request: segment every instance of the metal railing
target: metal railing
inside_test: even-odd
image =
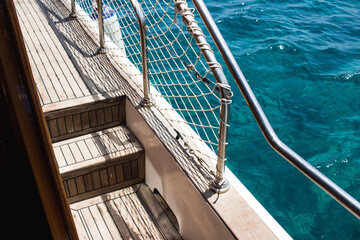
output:
[[[269,144],[283,157],[287,160],[311,180],[319,186],[342,205],[358,218],[360,219],[360,203],[354,198],[315,168],[291,149],[278,138],[261,107],[247,81],[230,50],[206,6],[202,0],[192,0],[198,12],[206,26],[218,49],[222,56],[234,79],[247,103],[261,130]]]
[[[142,64],[143,86],[144,97],[140,103],[141,106],[145,107],[149,107],[153,106],[153,102],[151,100],[150,90],[149,73],[148,61],[147,40],[147,35],[145,17],[141,9],[141,7],[137,0],[130,0],[132,6],[136,15],[138,22],[139,26],[140,38],[141,46]]]
[[[206,6],[202,0],[192,0],[197,10],[223,58],[251,111],[261,130],[269,144],[283,157],[309,178],[358,218],[360,218],[360,203],[354,198],[334,183],[286,145],[278,138],[261,107],[248,83],[219,30]],[[206,40],[204,34],[198,26],[191,11],[189,9],[185,0],[174,0],[175,19],[176,13],[180,13],[184,24],[188,27],[188,31],[194,38],[212,72],[216,79],[216,88],[220,94],[220,120],[217,156],[216,174],[213,181],[210,185],[210,189],[219,193],[226,192],[229,188],[229,184],[224,177],[226,154],[227,137],[229,117],[229,106],[231,102],[232,93],[221,67],[216,60],[214,54]],[[146,32],[147,28],[145,22],[146,17],[143,13],[141,6],[136,0],[131,0],[131,4],[136,15],[139,26],[141,45],[141,55],[143,78],[144,91],[143,106],[151,106],[150,85],[148,74],[148,53]],[[103,28],[102,15],[99,11],[100,45],[104,47],[104,42],[100,35],[104,33]],[[71,0],[72,11],[71,16],[76,16],[75,3]],[[205,77],[200,77],[203,82],[209,82]],[[194,66],[186,65],[190,72]],[[169,48],[165,46],[168,51],[173,52]],[[97,0],[100,5],[102,0]],[[198,78],[199,73],[196,72]]]
[[[188,28],[188,32],[195,39],[196,43],[204,57],[216,80],[216,89],[220,95],[219,127],[216,172],[213,180],[210,184],[210,189],[215,192],[219,193],[223,193],[229,190],[230,185],[224,176],[225,171],[226,151],[229,122],[229,110],[231,102],[232,93],[229,85],[220,65],[217,61],[214,54],[206,40],[204,35],[194,18],[191,10],[188,6],[186,1],[182,0],[175,0],[174,2],[175,16],[177,12],[181,15],[183,22]],[[151,100],[148,62],[149,64],[147,41],[147,30],[144,13],[141,6],[137,0],[130,0],[131,5],[136,16],[139,27],[140,42],[141,48],[141,55],[143,82],[143,90],[144,96],[140,104],[142,107],[150,107],[154,105]],[[104,41],[103,0],[96,0],[97,4],[100,48],[98,53],[107,53]],[[76,16],[75,5],[75,1],[72,0],[71,5],[71,17]],[[195,66],[189,67],[189,72]]]
[[[99,36],[100,46],[97,52],[100,54],[106,54],[108,50],[107,49],[105,46],[105,38],[104,23],[104,19],[103,4],[103,0],[97,0],[97,9],[99,28]]]
[[[197,44],[200,48],[216,79],[221,99],[220,104],[220,115],[219,140],[217,154],[216,174],[214,180],[210,184],[210,189],[218,193],[223,193],[229,190],[229,182],[224,178],[226,157],[226,148],[228,135],[229,119],[229,110],[231,102],[232,94],[229,84],[221,67],[218,63],[210,46],[207,42],[203,33],[194,18],[194,16],[186,1],[182,0],[175,0],[174,5],[175,11],[180,14],[184,23],[188,28],[189,33],[194,36]]]

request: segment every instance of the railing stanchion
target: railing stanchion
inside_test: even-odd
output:
[[[220,117],[219,136],[219,140],[217,154],[216,174],[214,180],[210,184],[210,189],[217,193],[223,193],[228,191],[230,187],[229,183],[224,176],[226,164],[226,151],[228,134],[229,120],[229,114],[232,95],[233,95],[228,84],[223,86],[224,87],[220,86],[221,103],[220,110]]]
[[[138,21],[139,27],[141,45],[142,65],[143,82],[144,96],[141,102],[140,103],[141,106],[145,107],[149,107],[153,106],[153,102],[151,101],[150,88],[149,76],[148,63],[148,58],[147,37],[147,32],[145,20],[145,17],[141,9],[141,7],[139,3],[135,0],[130,0],[132,6],[136,15]]]
[[[216,79],[217,85],[219,89],[221,101],[220,104],[220,115],[219,138],[218,148],[217,153],[216,172],[214,180],[210,184],[210,190],[217,193],[226,193],[230,188],[230,183],[226,180],[225,175],[226,150],[229,122],[229,114],[232,92],[221,66],[216,60],[215,55],[210,46],[207,42],[204,33],[203,33],[195,20],[193,13],[185,1],[179,0],[175,0],[175,11],[181,15],[184,24],[188,27],[188,31],[195,39],[197,45],[201,46],[201,51],[205,58],[206,62],[209,66]]]
[[[72,18],[77,18],[76,6],[75,1],[76,0],[71,0],[71,12],[69,16]]]
[[[195,20],[194,15],[186,2],[181,0],[174,0],[174,5],[175,11],[181,15],[184,24],[188,27],[188,31],[194,38],[202,53],[213,74],[216,79],[220,94],[221,101],[220,110],[220,116],[219,137],[217,155],[216,173],[214,180],[210,184],[209,189],[217,193],[224,193],[228,191],[231,186],[224,176],[225,172],[226,152],[229,121],[229,112],[232,94],[232,92],[221,66],[216,60],[215,55],[210,46],[207,42],[204,34]]]
[[[107,50],[105,46],[104,26],[103,5],[103,0],[97,0],[97,2],[98,8],[97,6],[98,14],[99,32],[100,43],[100,47],[97,52],[100,54],[104,54],[107,53]]]

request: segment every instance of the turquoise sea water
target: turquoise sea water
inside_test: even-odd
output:
[[[249,0],[245,1],[207,0],[206,3],[258,99],[279,137],[291,148],[360,201],[360,6],[360,2],[356,0],[335,1],[305,0]],[[266,142],[228,72],[229,80],[235,93],[231,110],[231,128],[230,132],[227,165],[270,213],[294,239],[360,239],[360,222],[286,161],[276,154]]]

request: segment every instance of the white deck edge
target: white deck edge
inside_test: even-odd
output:
[[[244,199],[249,205],[260,217],[276,236],[280,239],[289,240],[287,239],[292,239],[292,238],[281,226],[271,215],[261,204],[251,193],[240,181],[231,171],[227,166],[225,172],[225,177],[230,183],[232,187],[236,189],[236,190]]]

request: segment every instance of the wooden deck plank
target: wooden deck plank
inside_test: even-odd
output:
[[[177,231],[172,235],[167,233],[168,229],[165,225],[167,221],[163,221],[161,225],[148,209],[147,203],[149,196],[154,201],[154,197],[148,187],[141,188],[143,193],[142,197],[147,199],[140,199],[137,192],[143,184],[137,184],[137,185],[85,200],[76,203],[70,204],[76,225],[80,238],[101,239],[163,239],[182,239]],[[156,211],[166,217],[164,210],[158,204],[153,206],[159,209]],[[168,218],[167,224],[172,224]]]
[[[102,169],[98,172],[100,173],[100,178],[102,187],[110,186],[109,185],[109,181],[107,169]]]
[[[22,30],[28,38],[25,38],[27,45],[30,49],[33,49],[29,54],[32,58],[35,64],[31,67],[38,70],[39,76],[41,78],[35,78],[35,81],[43,83],[44,88],[39,90],[43,90],[45,91],[40,91],[40,95],[46,98],[47,95],[50,98],[51,102],[55,102],[59,101],[58,95],[50,81],[44,81],[48,77],[43,60],[39,56],[39,54],[31,54],[37,51],[35,46],[39,44],[38,41],[37,34],[35,34],[35,30],[33,29],[33,25],[31,19],[28,19],[30,15],[24,2],[22,4],[18,4],[17,11],[21,11],[18,15],[21,20],[22,26]]]
[[[117,210],[119,214],[120,214],[126,225],[129,230],[130,233],[134,239],[144,239],[138,227],[134,221],[130,213],[125,206],[121,198],[117,198],[112,201],[116,207]]]
[[[84,139],[84,141],[86,145],[92,156],[92,158],[95,158],[101,156],[101,154],[98,150],[98,149],[95,144],[92,138],[86,138],[88,139]]]
[[[90,94],[81,77],[66,52],[63,46],[50,25],[51,24],[43,24],[49,22],[43,12],[35,1],[17,1],[17,9],[20,19],[22,19],[21,24],[22,30],[27,33],[25,39],[29,54],[32,60],[32,68],[37,69],[35,77],[40,95],[44,100],[44,104],[72,99],[85,96]]]
[[[152,220],[150,215],[145,208],[143,203],[139,201],[138,195],[134,193],[135,194],[128,194],[123,197],[126,198],[128,203],[137,211],[138,221],[143,223],[143,224],[146,228],[147,232],[155,239],[164,239],[161,232],[159,231],[158,227],[154,224],[154,220],[153,219]]]
[[[69,196],[73,196],[78,194],[77,186],[76,183],[75,179],[71,179],[67,181],[67,187],[69,194]]]
[[[66,94],[68,99],[84,96],[81,90],[75,82],[71,82],[73,79],[73,75],[68,71],[68,66],[64,60],[60,51],[58,50],[62,48],[60,41],[56,38],[50,38],[50,34],[52,30],[49,25],[42,24],[40,27],[46,32],[43,36],[46,43],[48,47],[46,53],[49,61],[63,89]],[[37,16],[39,21],[42,23],[47,22],[47,20],[43,14],[39,13]],[[49,47],[51,42],[51,48]]]
[[[97,204],[98,211],[100,212],[105,224],[107,227],[113,239],[128,239],[131,237],[124,236],[124,238],[121,234],[121,233],[116,225],[114,220],[111,215],[105,203],[101,203]]]
[[[109,221],[113,221],[118,229],[118,230],[125,240],[126,239],[138,239],[135,237],[133,237],[126,224],[113,200],[105,202],[105,203],[110,214],[111,218],[108,218]]]
[[[86,191],[85,181],[83,176],[79,176],[75,178],[75,182],[77,187],[77,193],[80,194],[85,193]]]
[[[67,133],[71,133],[75,132],[73,121],[73,120],[72,116],[65,116],[65,121]]]
[[[89,117],[89,116],[88,112],[83,112],[80,114],[81,120],[82,129],[86,129],[90,128]]]
[[[91,173],[84,175],[84,182],[86,191],[92,191],[94,189],[93,184],[92,177]]]
[[[142,215],[141,217],[140,209],[139,209],[133,204],[129,195],[135,194],[136,193],[131,193],[131,191],[129,191],[121,197],[122,204],[123,204],[126,210],[131,217],[133,221],[134,222],[141,233],[142,237],[146,239],[154,239],[153,233],[150,231],[147,225],[144,221]]]
[[[30,54],[29,53],[29,58],[33,74],[35,80],[36,86],[40,100],[42,105],[51,103],[51,98],[47,89],[46,88],[42,78],[40,75],[40,71],[35,61],[35,57]],[[24,41],[27,49],[32,48],[30,47],[33,46],[32,38],[31,40],[30,34],[24,34]],[[17,8],[18,14],[18,15],[22,17],[19,17],[19,20],[22,25],[25,25],[24,20],[24,14],[21,8]],[[24,33],[28,33],[27,31]]]
[[[79,86],[76,81],[70,81],[74,79],[74,75],[78,75],[77,72],[69,58],[62,53],[63,47],[60,42],[58,38],[51,37],[53,31],[49,24],[44,24],[48,21],[43,13],[38,8],[38,5],[32,4],[32,7],[34,11],[38,10],[36,16],[39,21],[39,28],[43,29],[47,33],[43,35],[45,41],[49,47],[48,55],[50,63],[55,63],[52,66],[59,77],[61,81],[63,87],[67,94],[69,98],[79,97],[84,96],[83,92]],[[71,70],[68,68],[72,66]],[[51,48],[50,44],[51,42]]]
[[[110,185],[112,185],[116,184],[116,175],[115,166],[112,166],[108,168],[109,182]]]
[[[39,55],[40,59],[44,60],[44,65],[49,67],[46,68],[48,76],[48,78],[52,83],[61,101],[62,100],[67,100],[68,98],[67,94],[64,89],[59,79],[55,70],[57,63],[55,59],[53,58],[52,47],[49,46],[49,43],[55,43],[52,41],[48,42],[45,36],[49,34],[47,29],[44,27],[43,20],[39,17],[43,15],[38,9],[38,5],[32,1],[28,1],[25,5],[28,12],[29,20],[37,23],[36,25],[32,24],[34,32],[37,32],[36,37],[37,35],[38,45],[34,45],[36,50]]]
[[[93,157],[85,141],[83,140],[79,140],[81,141],[77,141],[76,143],[78,146],[85,161],[90,159],[93,158]]]
[[[115,131],[112,133],[116,134],[116,135],[121,142],[125,149],[132,147],[132,145],[129,138],[128,139],[127,135],[122,133],[118,131]]]
[[[75,161],[78,162],[84,161],[84,158],[77,144],[77,142],[72,142],[74,143],[70,143],[69,146],[70,149],[73,157],[74,157]]]
[[[115,132],[111,132],[107,133],[107,136],[111,142],[112,142],[115,147],[115,148],[117,151],[121,151],[121,150],[125,149],[125,148],[122,142],[116,133],[120,131],[113,131]]]
[[[117,182],[121,182],[124,181],[123,166],[124,165],[120,164],[115,167],[116,175],[116,180]]]
[[[63,167],[67,165],[67,164],[64,157],[62,152],[60,148],[61,147],[55,147],[53,148],[54,150],[55,156],[57,160],[58,165],[59,167]]]
[[[79,73],[78,72],[74,64],[66,52],[62,43],[61,42],[60,37],[64,42],[65,36],[61,38],[61,34],[58,33],[56,38],[52,38],[57,34],[53,31],[54,27],[49,25],[53,24],[50,20],[49,23],[48,29],[49,34],[47,39],[50,43],[52,39],[55,43],[56,48],[54,52],[56,56],[60,59],[61,63],[59,66],[61,67],[61,70],[76,97],[86,96],[91,94]],[[61,25],[62,22],[66,21],[64,17],[63,19],[59,19],[59,23],[56,25]],[[41,15],[44,21],[46,21],[45,16],[43,11],[41,11]]]
[[[101,186],[101,182],[100,173],[97,171],[91,173],[92,179],[92,181],[94,189],[99,189],[103,186]]]
[[[101,156],[103,156],[107,155],[111,153],[110,150],[111,149],[108,149],[103,141],[99,135],[97,135],[92,138],[92,139],[96,147],[101,154]]]
[[[57,120],[56,118],[57,124],[59,135],[62,135],[67,134],[66,124],[65,122],[65,118],[58,118]]]
[[[108,136],[106,133],[101,135],[100,136],[101,140],[109,153],[113,153],[117,151],[118,151],[118,150],[113,142]]]
[[[86,225],[88,229],[92,239],[102,239],[101,235],[99,231],[92,215],[89,208],[84,208],[83,210],[82,208],[80,212],[83,217],[84,218],[82,218]]]
[[[94,206],[90,206],[89,209],[96,225],[97,226],[97,230],[99,231],[102,237],[102,239],[108,240],[112,239],[112,238],[111,234],[103,218],[102,214],[101,214],[97,205],[92,205]]]
[[[98,43],[95,36],[90,36],[88,32],[79,21],[73,21],[68,16],[69,12],[68,5],[60,1],[38,0],[31,0],[27,1],[15,0],[15,2],[20,21],[21,27],[34,71],[35,79],[43,108],[47,110],[54,110],[58,106],[62,104],[87,97],[94,95],[102,95],[110,98],[109,91],[123,92],[119,96],[124,96],[124,92],[128,90],[128,86],[123,89],[124,83],[118,80],[123,78],[118,68],[114,67],[111,60],[105,56],[96,54],[97,46]],[[105,124],[113,119],[119,119],[118,112],[124,111],[109,106],[104,112],[96,111],[99,116],[98,123]]]
[[[60,148],[67,163],[67,165],[71,165],[75,163],[76,163],[76,161],[71,151],[71,150],[67,144],[60,146]]]
[[[57,137],[59,135],[58,126],[57,128],[57,123],[56,119],[52,119],[54,120],[50,120],[48,124],[49,124],[49,128],[51,137]]]
[[[75,225],[79,238],[79,239],[83,240],[87,240],[90,239],[89,236],[89,234],[86,228],[86,226],[80,216],[78,211],[72,210],[71,210]]]

